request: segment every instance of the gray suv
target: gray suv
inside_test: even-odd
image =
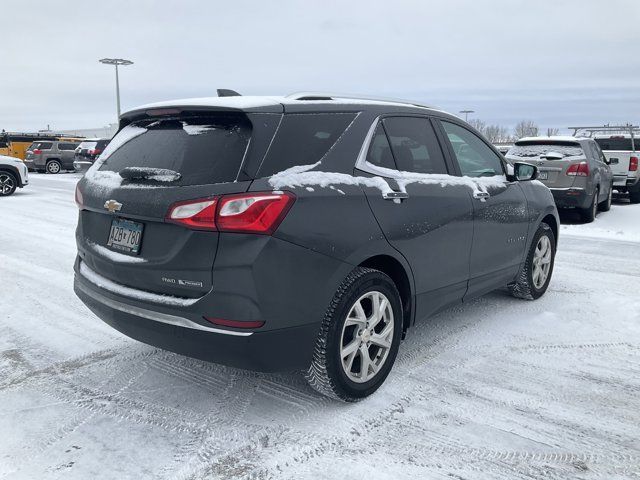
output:
[[[42,141],[34,142],[29,148],[26,153],[25,163],[30,171],[45,172],[53,174],[57,174],[64,170],[75,170],[73,165],[75,154],[75,149],[80,145],[80,141],[66,140],[58,141]]]
[[[556,136],[554,137],[529,137],[518,140],[505,156],[510,163],[519,162],[530,162],[539,168],[539,180],[550,188],[558,208],[572,208],[577,209],[585,222],[593,222],[599,210],[607,211],[611,208],[613,185],[613,174],[609,166],[609,162],[596,142],[590,138]]]
[[[402,339],[415,323],[443,309],[506,286],[514,296],[532,300],[544,295],[551,279],[558,236],[558,214],[550,191],[535,180],[537,167],[517,162],[510,173],[501,154],[474,129],[453,115],[419,105],[316,95],[296,95],[287,97],[230,97],[182,100],[144,106],[122,114],[118,133],[76,187],[79,220],[76,233],[75,293],[100,319],[132,338],[181,354],[242,368],[264,371],[304,370],[310,384],[324,394],[351,402],[372,394],[389,375]]]

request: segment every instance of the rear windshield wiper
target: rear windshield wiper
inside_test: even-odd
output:
[[[173,170],[167,169],[143,167],[126,167],[119,172],[119,175],[124,179],[132,181],[133,180],[149,180],[161,182],[173,182],[178,180],[181,178],[181,174]]]

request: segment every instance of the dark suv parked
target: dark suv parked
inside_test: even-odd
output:
[[[515,296],[534,300],[544,294],[551,278],[558,232],[558,214],[550,190],[535,180],[537,167],[518,162],[509,176],[502,155],[461,119],[434,109],[410,104],[319,96],[284,97],[232,97],[175,101],[140,107],[121,116],[120,131],[78,185],[75,198],[79,206],[75,292],[101,319],[132,338],[186,355],[243,368],[265,371],[304,369],[311,385],[322,393],[351,402],[373,393],[389,374],[403,336],[415,322],[443,309],[507,285]]]
[[[111,139],[87,139],[82,142],[75,150],[73,166],[75,171],[81,173],[85,173],[104,150]]]

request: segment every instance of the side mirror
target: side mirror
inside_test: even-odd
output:
[[[538,178],[538,167],[527,163],[519,162],[514,162],[514,174],[515,180],[520,181],[527,181],[534,180]]]

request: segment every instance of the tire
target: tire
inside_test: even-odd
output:
[[[591,201],[590,206],[585,209],[580,209],[580,214],[582,219],[584,223],[590,223],[594,221],[597,215],[598,211],[598,205],[599,187],[597,187],[593,196],[592,203]]]
[[[57,174],[61,172],[62,168],[61,163],[57,160],[51,160],[47,162],[46,167],[46,172],[50,174]]]
[[[0,171],[0,196],[9,196],[13,194],[16,190],[18,185],[16,176],[12,172]]]
[[[554,265],[556,249],[555,237],[552,230],[548,224],[542,222],[538,227],[532,242],[524,264],[516,282],[509,286],[510,293],[515,297],[524,299],[533,300],[540,298],[546,291],[552,276]],[[546,272],[546,276],[542,282],[533,278],[536,271],[536,258],[546,258],[545,250],[537,254],[537,250],[541,244],[546,244],[548,248],[548,262],[543,263],[549,265]]]
[[[315,346],[312,363],[304,375],[311,387],[326,396],[347,402],[356,402],[374,393],[384,382],[390,371],[396,358],[402,334],[403,324],[402,305],[399,293],[393,281],[385,274],[377,270],[357,266],[345,279],[336,292],[325,314]],[[372,310],[376,297],[382,306],[386,297],[387,302],[377,326],[370,323],[374,319]],[[388,348],[378,345],[374,338],[387,344],[390,340]],[[352,353],[345,353],[353,343]],[[363,355],[369,356],[369,362],[365,361]]]
[[[640,203],[640,191],[636,191],[638,192],[629,192],[629,197],[631,205],[632,204],[636,204]]]
[[[612,199],[613,185],[610,185],[609,193],[608,194],[607,198],[604,202],[600,203],[599,207],[600,211],[605,212],[606,212],[610,211],[612,204]]]

